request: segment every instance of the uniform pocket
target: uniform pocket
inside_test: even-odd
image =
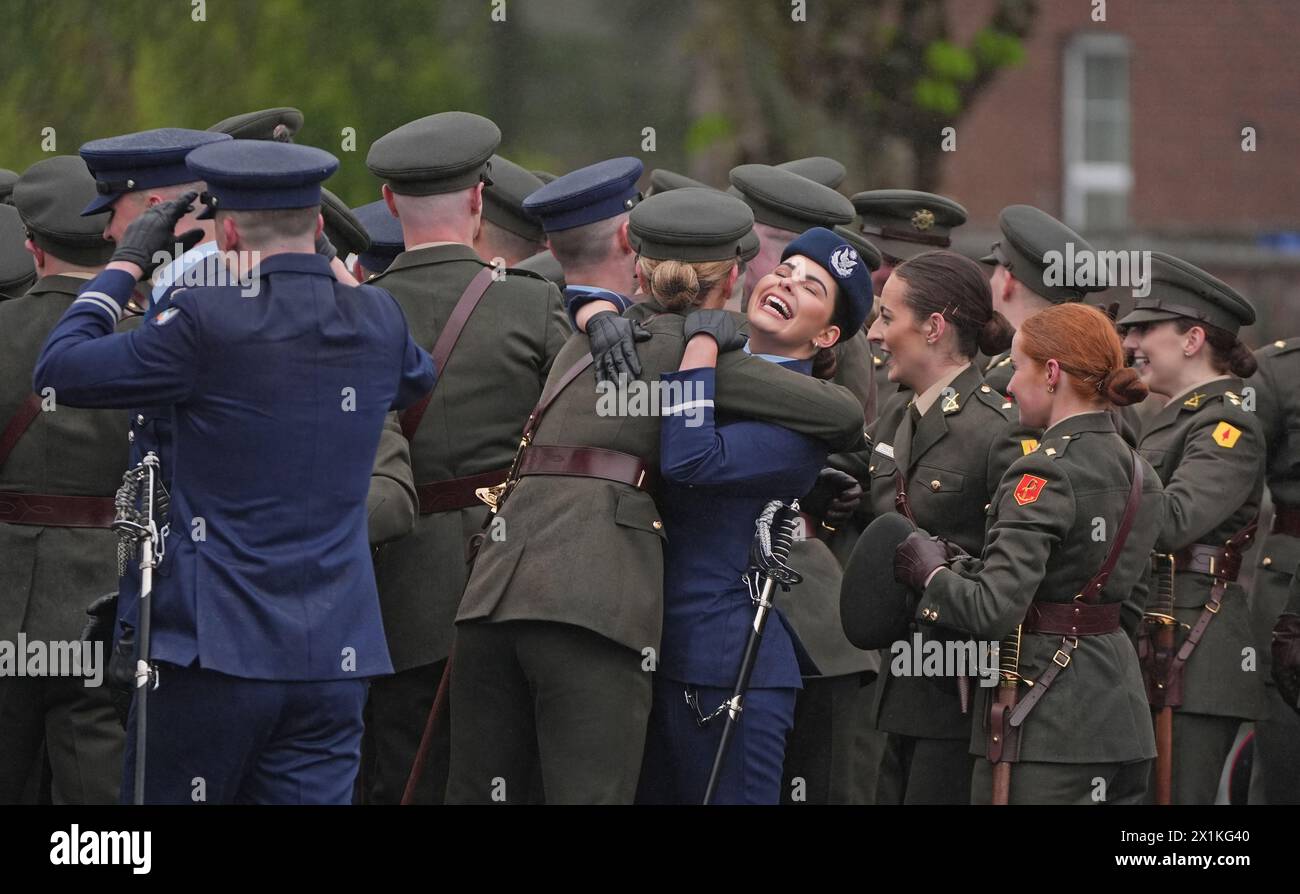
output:
[[[958,473],[932,466],[918,465],[912,487],[914,488],[919,484],[935,494],[948,493],[960,493],[964,490],[966,476]]]
[[[617,525],[644,531],[654,534],[662,539],[666,539],[666,532],[653,499],[646,493],[638,491],[620,493],[617,499],[614,521]]]

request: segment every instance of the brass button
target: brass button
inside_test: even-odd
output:
[[[652,525],[655,530],[660,530],[663,528],[663,524],[661,520],[656,520],[653,521]]]
[[[874,472],[876,468],[877,467],[873,464],[869,466],[869,470],[870,472]]]
[[[938,492],[941,488],[941,482],[937,479],[930,481],[930,485],[933,491]]]
[[[937,621],[939,617],[939,612],[936,610],[932,610],[930,620]]]
[[[991,503],[986,503],[984,506],[984,511],[987,512],[991,506]]]
[[[991,390],[989,386],[985,385],[981,385],[980,388],[981,393],[990,393]]]
[[[1263,567],[1267,567],[1271,566],[1272,562],[1272,557],[1263,557],[1261,564]]]

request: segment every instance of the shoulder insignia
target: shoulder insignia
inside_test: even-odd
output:
[[[165,325],[173,319],[176,315],[180,313],[180,307],[172,306],[163,310],[155,317],[153,321],[155,325],[160,326]]]
[[[1198,392],[1193,392],[1193,394],[1184,401],[1183,406],[1192,409],[1199,409],[1201,402],[1208,396],[1204,393]]]
[[[1022,477],[1014,491],[1013,495],[1017,503],[1022,506],[1035,502],[1041,494],[1047,483],[1046,479],[1026,473]]]
[[[1050,457],[1055,457],[1057,454],[1057,450],[1052,447],[1048,447],[1044,449],[1044,454]]]
[[[1221,447],[1229,449],[1234,448],[1241,434],[1241,430],[1233,426],[1225,421],[1221,421],[1215,429],[1213,433],[1213,437],[1216,443]]]
[[[945,415],[957,412],[960,408],[959,400],[960,396],[957,392],[951,391],[945,396],[941,406],[941,410]]]
[[[882,366],[884,362],[882,358],[878,355],[873,355],[872,359],[875,366],[878,367]]]
[[[1224,392],[1224,398],[1229,402],[1235,406],[1241,406],[1241,400],[1239,396],[1231,391]]]
[[[1010,354],[996,364],[997,367],[1003,367],[1009,365],[1012,361]]]
[[[1037,450],[1039,446],[1038,440],[1034,439],[1022,439],[1020,442],[1022,450],[1022,455],[1027,455]]]
[[[1274,346],[1280,349],[1286,347],[1286,342],[1283,340],[1277,340],[1273,342]]]
[[[1015,403],[1012,400],[1008,399],[1001,404],[1001,409],[1011,409]]]

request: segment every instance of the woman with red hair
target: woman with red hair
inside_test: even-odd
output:
[[[1125,364],[1120,340],[1107,316],[1079,303],[1050,307],[1026,320],[1012,342],[1013,375],[1010,384],[1024,424],[1045,429],[1038,448],[1011,464],[989,509],[991,523],[981,557],[949,559],[951,544],[916,533],[897,549],[895,575],[921,593],[915,616],[920,624],[953,629],[979,640],[1001,640],[997,689],[984,680],[971,749],[979,757],[971,783],[973,802],[1028,803],[1137,803],[1145,792],[1155,742],[1133,639],[1145,599],[1140,583],[1162,518],[1161,483],[1151,466],[1128,447],[1117,432],[1110,409],[1143,400],[1148,390]]]

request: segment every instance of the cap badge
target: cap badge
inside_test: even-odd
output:
[[[847,278],[852,274],[858,263],[859,259],[858,254],[855,249],[847,245],[843,245],[831,254],[830,263],[836,275],[840,278]]]
[[[919,209],[912,215],[911,222],[914,228],[920,231],[925,231],[930,229],[935,223],[935,216],[929,209]]]

